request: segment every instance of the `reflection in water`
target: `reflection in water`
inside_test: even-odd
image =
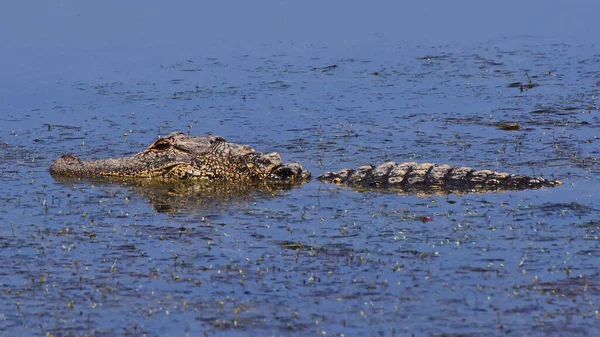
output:
[[[284,184],[253,184],[247,183],[233,184],[229,182],[208,181],[163,180],[140,178],[118,178],[112,177],[90,178],[82,178],[58,176],[53,176],[56,181],[65,184],[74,184],[82,182],[98,186],[119,186],[127,189],[147,199],[151,206],[158,212],[165,213],[182,212],[193,210],[221,208],[225,209],[235,204],[245,204],[257,198],[263,198],[282,193],[300,185]]]

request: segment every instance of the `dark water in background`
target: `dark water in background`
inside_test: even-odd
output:
[[[594,3],[503,3],[496,6],[470,3],[382,4],[377,6],[357,3],[179,4],[102,2],[87,4],[65,2],[0,5],[0,101],[0,178],[2,185],[0,216],[0,330],[3,335],[256,335],[396,336],[407,335],[597,335],[600,329],[599,219],[599,87],[598,6]],[[558,188],[520,192],[440,196],[398,195],[355,191],[312,182],[289,191],[259,192],[227,200],[202,196],[160,199],[137,188],[84,182],[58,183],[46,171],[52,160],[69,151],[90,159],[136,153],[158,136],[177,130],[199,135],[211,132],[266,152],[279,151],[285,160],[297,160],[314,173],[388,160],[448,163],[556,178],[566,183]],[[528,83],[526,72],[537,86],[522,92],[510,83]],[[496,124],[520,122],[521,131],[502,131]]]

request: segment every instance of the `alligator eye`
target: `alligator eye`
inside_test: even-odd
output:
[[[220,142],[224,142],[226,141],[225,138],[224,138],[220,136],[214,136],[214,140],[213,138],[210,142],[212,144]]]
[[[167,142],[156,142],[152,148],[152,150],[157,151],[164,151],[171,147],[171,145]]]

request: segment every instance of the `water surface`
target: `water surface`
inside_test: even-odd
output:
[[[19,3],[0,5],[3,52],[0,85],[0,179],[2,183],[0,214],[0,329],[3,335],[221,335],[439,336],[443,335],[504,336],[598,335],[599,329],[599,179],[598,48],[592,35],[598,28],[590,7],[540,3],[467,6],[438,3],[376,6],[356,3],[232,5],[133,3],[81,3],[65,1],[31,8]],[[289,190],[261,191],[225,198],[196,191],[163,195],[133,186],[89,181],[54,181],[46,169],[54,159],[67,152],[90,158],[130,155],[149,145],[156,137],[178,130],[197,135],[212,133],[266,152],[278,151],[286,161],[299,161],[314,174],[388,160],[445,163],[560,179],[565,185],[551,189],[467,195],[430,195],[365,192],[312,182]],[[505,131],[501,124],[520,123],[519,131]]]

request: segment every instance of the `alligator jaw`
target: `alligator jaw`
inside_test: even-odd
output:
[[[133,177],[149,177],[158,176],[160,172],[152,172],[147,170],[142,163],[129,157],[104,159],[100,160],[83,160],[71,154],[67,154],[54,161],[50,167],[50,173],[56,176],[79,177],[103,177],[110,176]],[[143,169],[146,175],[142,174]]]

